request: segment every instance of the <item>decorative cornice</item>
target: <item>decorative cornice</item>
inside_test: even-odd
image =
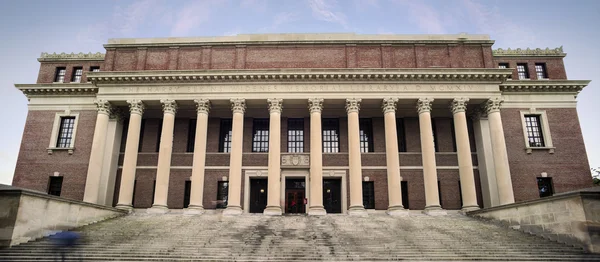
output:
[[[176,101],[171,99],[162,99],[160,100],[162,107],[164,113],[169,113],[175,115],[177,111],[178,106]]]
[[[71,53],[69,54],[64,52],[59,54],[55,53],[50,54],[50,53],[43,52],[38,60],[38,61],[42,62],[43,61],[65,61],[65,60],[69,61],[92,60],[96,60],[103,61],[105,57],[105,54],[100,52],[94,53],[82,53],[82,52],[75,54],[77,53]]]
[[[355,112],[358,112],[360,109],[360,102],[363,100],[359,98],[352,98],[350,99],[346,99],[346,110],[348,114]]]
[[[267,101],[269,105],[269,112],[272,113],[281,113],[283,107],[282,102],[283,104],[283,99],[273,98],[268,98]]]
[[[500,108],[504,100],[500,98],[490,98],[485,102],[484,107],[485,113],[489,115],[490,113],[499,112],[500,112]]]
[[[403,69],[368,69],[360,68],[358,69],[284,69],[240,70],[178,70],[156,71],[132,71],[118,72],[114,71],[92,72],[87,72],[87,79],[95,84],[134,83],[170,83],[229,82],[270,82],[327,81],[403,81],[412,82],[443,81],[462,82],[471,81],[502,82],[512,75],[512,69],[499,69],[493,68],[482,69],[433,68]]]
[[[584,88],[592,81],[588,80],[541,80],[537,81],[525,80],[518,80],[514,81],[507,81],[500,85],[500,91],[505,92],[572,92],[576,93],[580,92]]]
[[[563,46],[557,48],[551,49],[550,48],[542,49],[538,48],[534,49],[526,48],[528,49],[520,49],[522,48],[513,49],[509,48],[506,50],[499,48],[492,51],[494,56],[539,56],[564,57],[567,55],[563,51]]]
[[[15,84],[15,87],[23,92],[26,96],[37,95],[71,95],[69,96],[78,95],[95,95],[98,91],[98,87],[95,86],[89,83],[63,83],[59,84]]]
[[[210,100],[208,99],[203,98],[201,99],[195,99],[194,101],[196,105],[196,109],[198,114],[203,113],[208,115],[210,111],[211,105]]]
[[[230,99],[230,100],[232,107],[232,112],[235,113],[239,113],[244,114],[246,109],[245,99]]]
[[[323,109],[323,105],[324,99],[320,98],[309,98],[308,101],[309,105],[309,109],[310,113],[321,113]]]
[[[418,113],[418,114],[425,113],[429,113],[431,110],[434,99],[430,98],[419,98],[417,102],[417,106],[416,106]]]
[[[467,105],[469,100],[468,98],[455,98],[451,103],[450,107],[453,114],[455,114],[461,112],[466,112]]]
[[[397,107],[396,105],[399,99],[397,98],[393,98],[389,97],[391,98],[384,98],[382,104],[382,110],[384,114],[389,113],[395,113]]]
[[[137,99],[132,99],[134,100],[127,100],[128,105],[129,103],[130,113],[132,114],[136,114],[143,115],[145,109],[145,105],[142,101]]]
[[[111,109],[112,109],[111,105],[108,100],[103,99],[99,99],[94,101],[97,107],[98,114],[104,114],[110,116],[111,114]]]

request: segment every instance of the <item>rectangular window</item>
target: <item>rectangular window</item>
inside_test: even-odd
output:
[[[90,71],[93,72],[100,72],[100,67],[98,66],[92,66],[91,68],[90,66]]]
[[[436,122],[434,118],[431,119],[432,129],[433,139],[434,144],[434,148],[435,152],[439,152],[438,144],[437,141],[436,136],[437,138],[436,126]]]
[[[156,145],[155,152],[159,152],[160,148],[160,144],[162,132],[163,120],[161,119],[158,126],[157,139]]]
[[[74,129],[75,117],[61,117],[61,121],[56,147],[61,148],[67,148],[71,147],[71,144],[73,137],[72,137]]]
[[[74,67],[73,70],[72,80],[71,82],[77,83],[81,82],[82,74],[83,72],[83,68],[81,67]]]
[[[228,181],[218,181],[217,198],[217,203],[216,208],[225,208],[227,207],[228,195]]]
[[[506,69],[509,68],[509,64],[507,63],[499,63],[498,68],[502,69]]]
[[[142,152],[142,148],[144,135],[145,131],[146,119],[142,119],[141,124],[140,131],[140,135],[138,145],[138,152]]]
[[[397,136],[398,144],[398,148],[399,152],[406,152],[406,145],[405,134],[404,123],[403,118],[398,118],[396,122]]]
[[[231,152],[232,130],[232,119],[221,119],[220,127],[219,152],[223,152],[227,153]]]
[[[548,197],[553,195],[553,191],[552,178],[550,177],[538,177],[537,180],[538,188],[540,197]]]
[[[529,79],[529,74],[528,70],[527,65],[526,63],[520,63],[518,64],[517,65],[517,71],[519,79],[520,80],[525,79]]]
[[[543,147],[545,146],[544,141],[542,130],[541,128],[540,115],[525,115],[526,133],[527,131],[528,142],[530,147]]]
[[[537,79],[548,79],[546,68],[546,64],[544,63],[536,63],[535,66],[537,77]]]
[[[188,139],[186,152],[194,152],[195,143],[195,139],[196,127],[197,119],[190,119],[189,122],[188,135]]]
[[[409,209],[409,201],[408,186],[407,181],[401,181],[401,188],[402,200],[402,204],[405,209]]]
[[[184,208],[188,208],[190,203],[191,187],[191,181],[187,180],[189,181],[185,181],[184,192],[184,202],[183,204]]]
[[[322,128],[323,136],[322,138],[323,142],[323,153],[335,153],[339,152],[339,119],[322,119]]]
[[[360,148],[361,153],[374,152],[373,140],[372,127],[372,120],[368,118],[362,118],[359,120],[359,124]]]
[[[57,67],[55,77],[54,83],[55,82],[63,83],[64,81],[65,76],[66,72],[66,68],[64,67]]]
[[[303,153],[304,137],[304,118],[288,118],[288,152],[293,153]]]
[[[456,138],[454,122],[454,119],[452,119],[451,128],[452,144],[453,148],[453,152],[457,152]]]
[[[374,181],[363,181],[362,185],[363,197],[363,204],[365,209],[375,209],[375,205],[374,186]]]
[[[253,119],[253,141],[252,152],[268,152],[269,146],[269,119]]]
[[[62,185],[63,181],[63,177],[61,176],[51,176],[49,180],[48,191],[48,193],[49,195],[60,196],[61,194]]]

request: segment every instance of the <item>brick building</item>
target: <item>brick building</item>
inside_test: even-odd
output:
[[[492,50],[493,41],[486,35],[366,35],[344,34],[283,34],[279,35],[240,35],[232,37],[109,39],[105,54],[43,54],[37,84],[16,84],[29,100],[29,110],[15,173],[13,185],[83,201],[126,208],[147,208],[155,212],[185,208],[190,214],[223,207],[228,215],[246,212],[271,214],[292,213],[341,213],[364,214],[366,209],[388,210],[390,214],[405,214],[405,209],[420,209],[437,214],[446,209],[474,209],[511,203],[592,186],[592,182],[576,108],[576,96],[590,81],[567,80],[562,49]]]

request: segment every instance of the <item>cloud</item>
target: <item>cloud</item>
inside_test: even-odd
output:
[[[259,29],[259,32],[264,33],[272,33],[277,30],[279,26],[293,22],[298,20],[300,16],[299,17],[299,13],[295,12],[280,12],[273,17],[273,21],[271,25],[263,28]]]
[[[337,5],[337,1],[333,0],[328,1],[326,0],[308,0],[308,4],[312,12],[313,17],[319,20],[339,24],[346,28],[347,28],[346,16],[342,12],[334,10]]]
[[[378,8],[380,7],[380,3],[379,0],[353,0],[353,4],[356,10],[360,11],[364,11],[367,8]]]
[[[443,34],[447,31],[444,25],[445,24],[443,20],[441,15],[431,6],[422,1],[393,0],[393,2],[397,4],[401,5],[407,8],[408,14],[410,18],[412,23],[417,24],[415,25],[425,33],[432,34]]]

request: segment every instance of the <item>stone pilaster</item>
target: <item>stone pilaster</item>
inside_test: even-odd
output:
[[[228,198],[228,207],[223,211],[223,215],[240,215],[243,211],[241,205],[241,190],[242,168],[242,151],[244,115],[246,107],[245,99],[231,99],[233,116],[232,125],[232,137],[230,157],[229,183]]]
[[[97,109],[98,113],[93,138],[92,149],[90,155],[85,187],[84,196],[84,201],[89,203],[100,204],[99,193],[100,182],[103,166],[103,161],[105,150],[105,145],[107,137],[108,124],[111,111],[111,104],[106,100],[96,100]]]
[[[132,202],[137,160],[142,117],[145,107],[144,103],[140,100],[128,100],[130,111],[130,116],[125,151],[122,172],[118,203],[116,207],[118,208],[131,210],[133,207]]]
[[[348,212],[349,215],[360,215],[362,216],[367,215],[363,205],[362,182],[362,166],[361,162],[360,139],[359,113],[361,99],[351,98],[353,99],[346,99],[346,108],[348,119],[349,166],[350,194],[350,206]]]
[[[452,102],[450,108],[453,114],[455,133],[455,138],[457,151],[459,170],[461,189],[463,204],[462,211],[466,212],[479,209],[477,202],[473,169],[471,152],[469,138],[467,123],[466,112],[467,104],[469,100],[468,98],[455,98]]]
[[[322,175],[323,171],[322,164],[322,142],[321,113],[323,109],[323,98],[312,98],[308,100],[309,104],[310,118],[310,189],[309,206],[308,215],[325,215],[326,211],[323,205],[323,180]]]

